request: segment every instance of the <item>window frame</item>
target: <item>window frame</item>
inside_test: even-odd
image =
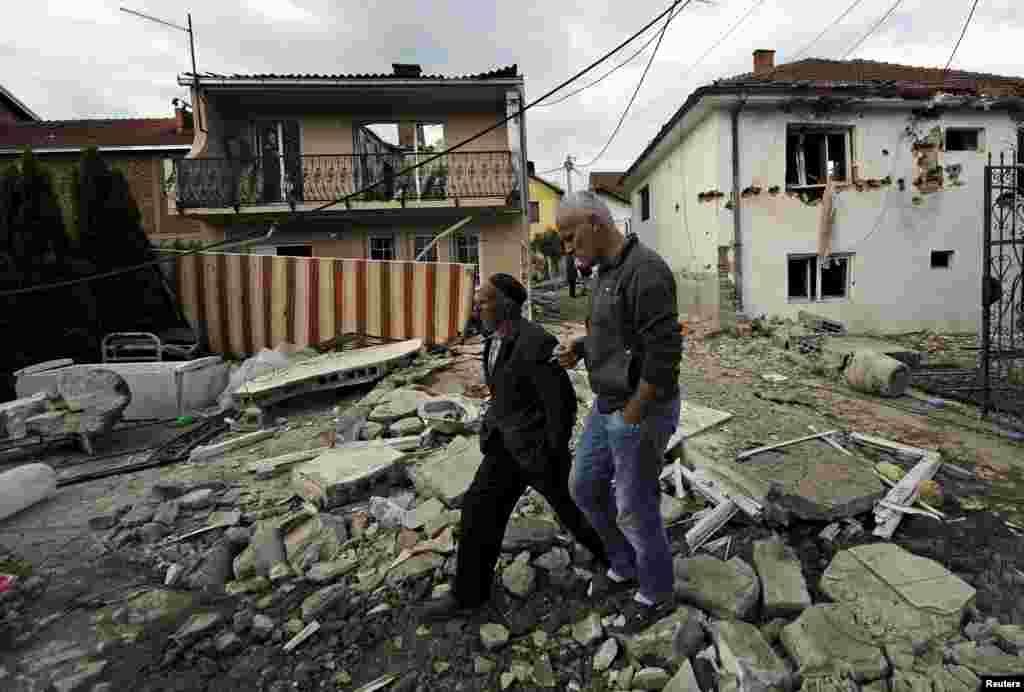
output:
[[[843,178],[834,182],[844,184],[851,181],[854,137],[854,125],[826,125],[802,123],[787,123],[785,137],[785,163],[784,176],[787,190],[811,190],[822,189],[826,188],[826,183],[817,183],[807,184],[806,179],[806,164],[804,168],[803,179],[800,181],[800,172],[798,167],[797,172],[798,183],[794,184],[789,183],[789,141],[791,136],[799,134],[808,134],[821,135],[824,139],[826,175],[828,164],[832,160],[829,154],[829,135],[842,135],[845,149],[844,164],[842,172]]]
[[[960,153],[977,153],[982,150],[983,136],[986,128],[978,127],[946,127],[943,131],[943,150],[947,152]],[[951,149],[949,146],[949,135],[951,132],[956,134],[973,133],[975,137],[974,148],[963,148]]]
[[[818,255],[814,253],[787,253],[786,258],[786,303],[800,304],[846,302],[850,300],[853,286],[853,260],[856,253],[835,253],[828,256],[828,260],[837,260],[846,262],[846,271],[844,296],[822,296],[822,263]],[[808,288],[809,297],[794,297],[790,295],[789,287],[790,283],[790,263],[795,260],[813,260],[814,274],[814,288],[813,292]],[[805,269],[805,283],[809,276]]]
[[[930,253],[930,269],[935,270],[951,270],[955,256],[955,251],[951,250],[932,250]],[[946,259],[946,265],[936,265],[935,260],[937,256],[944,256]]]
[[[414,240],[413,249],[413,260],[416,261],[423,249],[437,238],[437,234],[415,234],[413,240]],[[417,261],[432,262],[439,262],[438,244],[434,242],[431,255],[424,259]],[[419,247],[419,243],[422,239],[428,241],[423,247]]]
[[[397,256],[397,249],[394,234],[373,234],[368,237],[367,258],[372,261],[395,261]],[[390,251],[391,257],[386,259],[379,259],[374,257],[374,240],[387,240],[390,244]]]
[[[648,221],[651,217],[651,197],[650,184],[648,183],[641,187],[638,191],[638,203],[640,207],[640,215],[641,221]]]
[[[528,203],[528,219],[531,224],[540,222],[541,201],[530,200]]]
[[[274,246],[275,256],[286,257],[313,257],[313,251],[312,244],[304,243],[292,243],[288,244]],[[290,248],[301,248],[305,251],[308,251],[308,254],[294,254],[286,252],[283,255],[280,250]]]

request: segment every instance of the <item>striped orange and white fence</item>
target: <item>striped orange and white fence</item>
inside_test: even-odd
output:
[[[202,253],[182,256],[176,263],[176,280],[179,297],[191,325],[206,332],[211,352],[246,356],[286,341],[301,347],[319,344],[346,332],[395,339],[422,338],[428,344],[447,342],[462,332],[471,315],[474,286],[474,266],[467,264],[269,256],[242,254]]]

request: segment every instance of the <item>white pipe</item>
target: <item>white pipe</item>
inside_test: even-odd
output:
[[[435,237],[431,243],[427,245],[415,259],[415,261],[421,261],[424,256],[443,238],[449,235],[455,231],[461,228],[473,220],[473,217],[467,216]]]

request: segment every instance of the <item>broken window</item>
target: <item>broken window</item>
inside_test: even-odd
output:
[[[650,192],[649,185],[646,185],[639,190],[639,199],[641,211],[641,220],[646,222],[650,217]]]
[[[414,259],[421,261],[438,262],[437,243],[432,245],[436,236],[430,235],[416,235],[414,245]],[[431,246],[429,251],[423,258],[419,257],[428,246]]]
[[[787,262],[787,298],[796,301],[817,301],[843,299],[849,296],[851,256],[831,256],[822,263],[816,255],[790,255]]]
[[[950,268],[953,256],[953,251],[932,251],[930,265],[932,269],[941,268]]]
[[[395,249],[394,238],[391,236],[375,236],[370,238],[370,260],[395,260]]]
[[[848,170],[850,135],[850,129],[823,128],[808,126],[790,125],[787,130],[786,169],[786,184],[790,187],[825,186],[830,162],[833,168],[834,181],[845,182],[848,178]]]
[[[976,128],[947,128],[945,134],[945,147],[946,151],[976,151],[979,149],[981,130]]]

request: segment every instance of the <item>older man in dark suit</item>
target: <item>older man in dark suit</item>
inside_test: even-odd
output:
[[[492,335],[484,351],[484,376],[493,396],[479,437],[484,459],[463,501],[461,535],[453,593],[426,606],[423,615],[431,620],[469,615],[490,599],[494,569],[500,554],[504,531],[515,505],[529,485],[547,499],[565,528],[604,565],[608,565],[602,541],[570,497],[568,483],[571,460],[569,445],[576,418],[577,402],[570,378],[551,358],[558,341],[538,325],[521,317],[526,290],[518,280],[508,274],[495,274],[479,291],[480,316]]]

